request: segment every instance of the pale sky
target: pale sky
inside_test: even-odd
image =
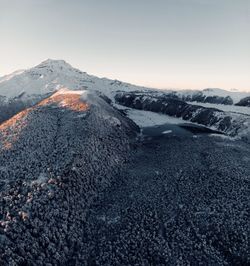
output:
[[[233,88],[250,91],[250,0],[0,0],[0,77],[18,69],[29,68],[48,58],[65,60],[73,66],[94,75],[121,80],[140,85],[162,88],[169,88],[198,89],[210,87],[229,89]]]

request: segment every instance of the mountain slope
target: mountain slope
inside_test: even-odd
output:
[[[127,90],[131,91],[144,88],[114,80],[92,76],[86,73],[74,68],[63,60],[54,60],[48,59],[37,66],[19,73],[14,74],[5,78],[0,79],[0,95],[8,97],[8,98],[17,96],[23,94],[23,96],[41,94],[52,92],[61,88],[67,87],[73,90],[86,89],[95,91],[99,91],[111,97],[113,91],[121,90]]]
[[[133,139],[136,134],[137,128],[131,121],[110,106],[103,100],[94,94],[90,94],[85,91],[74,91],[62,90],[36,105],[19,113],[0,126],[0,214],[0,265],[44,265],[48,263],[55,265],[66,263],[69,258],[74,259],[76,249],[84,242],[83,229],[87,208],[97,196],[112,180],[127,159]]]
[[[111,98],[115,92],[120,90],[125,91],[150,91],[155,92],[156,90],[134,85],[116,80],[113,80],[105,78],[100,78],[93,76],[74,68],[69,64],[63,60],[53,60],[49,59],[34,67],[26,70],[17,71],[0,79],[0,95],[5,96],[9,98],[18,96],[19,95],[28,95],[50,93],[63,87],[67,87],[73,89],[86,89],[99,91]],[[250,96],[250,93],[234,91],[228,91],[220,89],[204,89],[203,91],[191,90],[183,90],[177,91],[163,90],[157,91],[186,101],[192,101],[222,104],[235,104],[240,102],[244,98]]]

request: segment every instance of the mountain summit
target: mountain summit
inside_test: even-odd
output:
[[[64,60],[57,60],[47,59],[35,67],[3,77],[0,80],[0,95],[9,98],[15,97],[21,94],[25,94],[26,96],[49,93],[49,92],[53,92],[61,88],[66,87],[74,90],[85,89],[99,91],[111,97],[113,91],[120,90],[120,89],[133,90],[142,89],[142,87],[135,86],[133,85],[115,80],[111,80],[106,78],[100,78],[93,76],[74,68]]]

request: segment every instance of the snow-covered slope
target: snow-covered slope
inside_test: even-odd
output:
[[[112,99],[113,99],[117,91],[145,91],[167,95],[187,101],[193,101],[209,103],[224,104],[236,104],[241,100],[249,96],[250,96],[250,93],[235,91],[228,91],[220,89],[206,89],[202,91],[194,90],[183,90],[179,91],[159,90],[142,87],[119,81],[105,78],[99,78],[81,71],[73,67],[63,60],[56,60],[48,59],[40,64],[27,70],[21,70],[0,78],[0,96],[6,96],[7,98],[11,98],[19,96],[26,97],[33,95],[39,95],[55,91],[63,87],[67,87],[73,90],[86,89],[101,92]]]
[[[115,80],[111,80],[106,78],[100,78],[93,76],[74,68],[63,60],[54,60],[48,59],[40,64],[27,70],[11,74],[0,79],[0,95],[5,96],[9,98],[18,96],[19,95],[23,95],[42,94],[55,91],[63,87],[67,87],[73,90],[86,89],[96,91],[100,91],[110,97],[112,97],[112,92],[119,90],[133,91],[138,89],[142,90],[146,88],[136,86]]]
[[[25,70],[16,70],[18,71],[14,71],[13,73],[6,75],[2,77],[0,77],[0,81],[1,83],[5,81],[7,81],[18,75],[23,73]]]

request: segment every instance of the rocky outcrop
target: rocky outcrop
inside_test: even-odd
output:
[[[134,123],[118,112],[100,98],[94,95],[80,95],[74,92],[60,94],[46,99],[35,106],[25,110],[8,120],[0,126],[0,265],[74,265],[77,261],[77,252],[84,243],[84,225],[87,208],[104,188],[108,186],[112,180],[116,176],[127,159],[137,131],[137,127]]]

